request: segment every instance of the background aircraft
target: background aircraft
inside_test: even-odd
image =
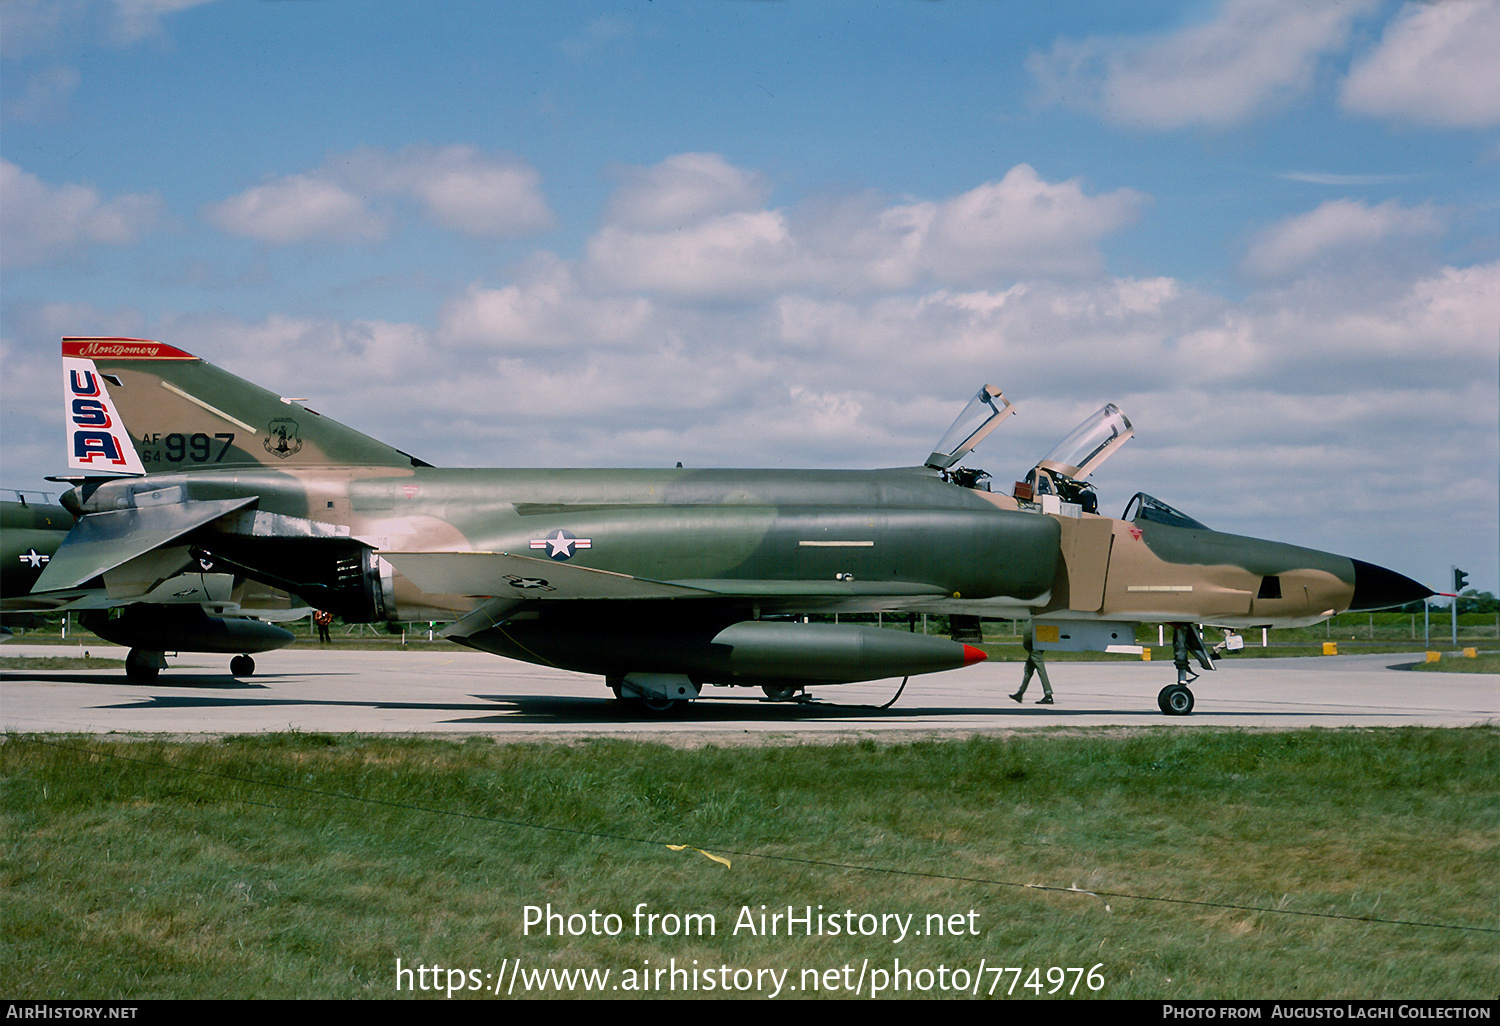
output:
[[[53,554],[72,528],[75,517],[64,508],[48,501],[49,497],[34,493],[28,498],[27,493],[15,492],[16,500],[0,500],[0,621],[1,637],[8,638],[12,627],[30,627],[43,622],[34,612],[50,610],[51,606],[29,596],[29,592]]]
[[[984,656],[961,642],[861,625],[799,622],[810,613],[879,612],[1034,619],[1038,649],[1106,649],[1133,642],[1135,621],[1177,624],[1179,680],[1158,697],[1163,712],[1188,713],[1187,653],[1212,666],[1192,624],[1296,627],[1345,610],[1383,608],[1430,594],[1422,585],[1370,564],[1304,548],[1213,532],[1150,496],[1137,496],[1127,521],[1098,516],[1085,476],[1130,436],[1129,422],[1110,406],[1085,423],[1007,495],[985,489],[983,471],[955,466],[1010,410],[998,389],[981,389],[923,467],[872,471],[439,469],[168,345],[148,340],[68,338],[63,343],[69,460],[79,520],[35,584],[42,591],[76,588],[100,577],[147,595],[197,561],[289,593],[352,622],[451,619],[444,636],[475,649],[603,676],[615,693],[661,709],[696,698],[704,684],[762,687],[771,697],[792,698],[807,687],[960,668]]]

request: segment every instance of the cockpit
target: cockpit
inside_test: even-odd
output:
[[[1137,492],[1127,504],[1121,519],[1131,522],[1153,522],[1181,528],[1208,530],[1207,526],[1160,500],[1144,492]]]
[[[926,467],[942,472],[946,479],[955,479],[959,472],[948,472],[953,467],[1005,419],[1014,412],[1014,407],[998,388],[988,384],[983,386],[969,402],[941,439],[926,461]],[[963,486],[975,487],[978,482],[975,473],[987,479],[988,473],[964,469],[968,472],[963,476],[973,479]]]
[[[1134,428],[1116,404],[1109,403],[1084,420],[1026,474],[1024,480],[1015,482],[1010,496],[1018,509],[1072,516],[1098,513],[1099,499],[1092,483],[1085,480],[1134,435]],[[945,480],[962,487],[991,492],[991,474],[981,469],[956,465],[1015,409],[998,388],[986,384],[969,402],[926,460],[926,468],[939,472]],[[1132,522],[1142,521],[1204,530],[1206,526],[1145,492],[1137,492],[1128,503],[1122,519]]]
[[[1111,403],[1097,411],[1078,426],[1029,472],[1025,480],[1017,483],[1015,495],[1019,502],[1025,498],[1041,505],[1045,512],[1075,512],[1060,508],[1065,503],[1084,513],[1098,513],[1098,498],[1092,484],[1083,480],[1133,436],[1133,427],[1118,407]],[[1055,502],[1060,507],[1056,510],[1048,509]]]

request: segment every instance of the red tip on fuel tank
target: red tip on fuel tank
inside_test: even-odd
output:
[[[977,662],[985,660],[988,658],[985,652],[973,646],[965,644],[963,647],[964,651],[963,665],[967,666]]]

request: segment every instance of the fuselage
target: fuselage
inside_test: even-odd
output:
[[[380,552],[505,552],[661,582],[703,584],[737,595],[757,613],[827,610],[882,610],[1022,617],[1210,622],[1233,627],[1309,624],[1350,607],[1357,586],[1355,561],[1310,549],[1215,532],[1089,515],[1061,516],[1026,509],[1011,498],[956,485],[923,468],[868,471],[337,468],[204,470],[106,482],[85,497],[88,512],[254,496],[257,511],[329,525]],[[470,610],[482,595],[425,593],[399,574],[390,574],[391,619],[452,618]]]

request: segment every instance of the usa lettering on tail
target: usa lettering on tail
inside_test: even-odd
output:
[[[141,475],[146,471],[109,397],[105,377],[95,369],[92,360],[83,356],[70,356],[65,345],[63,361],[64,368],[69,470],[100,476],[115,474]]]

